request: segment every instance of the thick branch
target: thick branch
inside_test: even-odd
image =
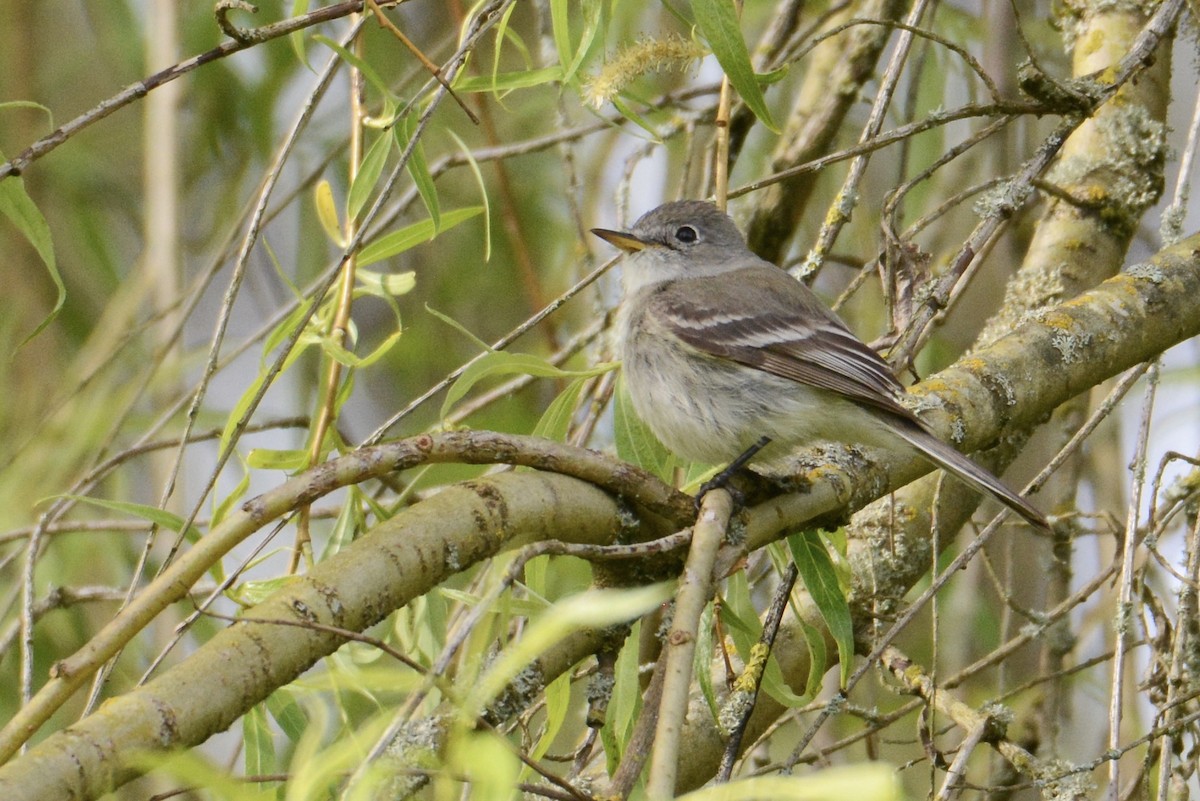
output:
[[[456,485],[400,513],[247,613],[242,621],[223,630],[192,655],[147,684],[106,703],[97,712],[63,732],[55,734],[0,769],[0,798],[13,801],[95,798],[137,775],[131,761],[136,755],[198,744],[224,729],[277,688],[291,682],[322,657],[335,651],[344,640],[325,630],[257,623],[254,619],[306,621],[361,631],[461,570],[506,548],[539,539],[570,537],[577,542],[608,542],[621,528],[620,507],[610,496],[586,482],[550,473],[511,473]]]

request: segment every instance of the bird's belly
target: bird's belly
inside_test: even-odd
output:
[[[668,347],[627,351],[624,366],[626,383],[635,411],[668,449],[681,456],[713,465],[731,461],[765,435],[771,438],[774,447],[762,455],[771,459],[793,444],[824,439],[842,439],[847,435],[830,423],[830,411],[846,402],[826,392],[747,367],[690,352],[680,345],[673,354]]]

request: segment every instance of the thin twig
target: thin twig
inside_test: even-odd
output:
[[[734,764],[739,756],[746,729],[762,686],[763,675],[798,574],[798,567],[793,562],[788,565],[775,590],[774,597],[766,615],[754,658],[754,667],[747,665],[727,705],[740,711],[735,724],[731,728],[715,781],[720,784],[729,781]],[[743,700],[734,700],[740,694]]]

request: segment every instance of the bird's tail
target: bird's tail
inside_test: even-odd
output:
[[[1006,486],[991,473],[960,452],[928,432],[916,420],[910,425],[897,425],[892,429],[895,433],[933,462],[976,489],[992,496],[1035,526],[1048,530],[1049,526],[1045,517],[1024,499]]]

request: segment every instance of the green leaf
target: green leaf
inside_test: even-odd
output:
[[[629,106],[619,98],[615,96],[609,100],[621,115],[641,128],[649,134],[651,141],[662,144],[659,134],[649,122],[639,115]]]
[[[413,148],[408,161],[406,167],[433,222],[435,231],[440,228],[440,207],[433,177],[428,168],[422,143],[418,140]],[[401,124],[404,128],[403,135],[405,140],[411,141],[413,122],[412,117],[406,117]],[[400,126],[394,126],[392,135],[398,139],[401,135]],[[399,143],[402,150],[409,143],[405,141]]]
[[[445,418],[450,408],[465,396],[475,384],[486,378],[499,375],[521,374],[544,378],[576,378],[597,376],[614,369],[615,365],[611,363],[604,363],[585,370],[566,370],[553,366],[543,358],[530,354],[493,351],[486,354],[468,366],[448,391],[439,416]]]
[[[347,206],[347,218],[355,221],[377,185],[384,166],[391,152],[394,139],[388,132],[378,136],[365,155],[348,193]]]
[[[307,468],[309,461],[309,455],[307,450],[297,449],[292,450],[255,448],[250,451],[246,458],[246,462],[251,468],[262,469],[276,469],[290,472]]]
[[[614,437],[617,453],[619,458],[649,471],[665,481],[670,482],[676,462],[675,458],[657,439],[650,430],[639,418],[633,408],[628,393],[625,389],[623,377],[619,377],[614,397]]]
[[[601,735],[605,747],[607,767],[610,775],[615,771],[633,732],[641,707],[642,698],[640,680],[639,649],[637,645],[641,640],[642,621],[632,624],[624,646],[619,650],[614,668],[613,687]]]
[[[571,62],[571,47],[569,26],[570,12],[570,0],[551,0],[550,5],[552,34],[560,66]]]
[[[306,30],[298,30],[288,35],[290,44],[300,63],[307,69],[312,69],[307,60],[306,35]],[[309,0],[293,0],[290,16],[297,17],[307,13],[309,6]]]
[[[267,371],[264,367],[247,386],[226,419],[218,444],[220,452],[224,452],[229,446],[234,432],[240,420],[246,415],[267,377]],[[305,337],[301,337],[287,355],[279,373],[285,373],[306,350]],[[275,330],[281,334],[280,342],[286,338],[282,330],[289,320],[285,320]],[[264,344],[264,353],[269,353],[274,347],[268,348]],[[287,318],[294,318],[299,309]]]
[[[575,53],[566,69],[562,78],[563,83],[572,82],[583,63],[587,61],[593,45],[597,42],[597,33],[600,27],[603,4],[597,0],[588,0],[582,4],[584,7],[581,14],[584,20],[584,26],[579,44],[575,49]]]
[[[297,742],[308,726],[309,722],[298,704],[292,691],[285,687],[275,690],[265,701],[267,709],[278,725],[280,730],[290,742]]]
[[[248,471],[243,470],[242,476],[235,488],[218,501],[215,492],[213,496],[213,509],[210,522],[210,528],[216,527],[245,495],[249,488],[250,478]]]
[[[514,679],[536,658],[580,628],[600,628],[628,622],[648,613],[670,598],[675,582],[662,582],[658,584],[634,588],[589,590],[559,601],[527,625],[521,639],[507,646],[472,687],[465,688],[470,694],[461,707],[463,713],[473,719]]]
[[[386,98],[391,98],[393,95],[388,87],[371,65],[334,41],[323,35],[318,34],[313,37],[314,41],[324,44],[335,52],[345,61],[360,72],[366,78],[368,82]]]
[[[509,27],[510,19],[518,4],[514,3],[508,7],[495,27],[495,38],[496,44],[493,48],[493,59],[491,69],[491,77],[498,75],[500,70],[500,62],[504,51],[503,44],[512,41],[524,58],[524,65],[526,70],[532,69],[532,62],[529,57],[529,53],[519,35]],[[468,71],[461,70],[459,76],[465,75]]]
[[[847,600],[839,584],[833,564],[818,531],[804,531],[791,536],[787,541],[801,577],[838,647],[840,666],[840,684],[844,689],[852,669],[854,649],[853,625]]]
[[[743,662],[750,660],[751,648],[761,638],[762,627],[750,593],[748,581],[744,571],[739,571],[727,577],[722,603],[720,607],[720,617],[728,635],[732,639]]]
[[[484,209],[484,250],[483,259],[485,263],[490,262],[491,250],[490,203],[487,193],[487,188],[479,166],[469,146],[456,134],[452,131],[448,131],[449,135],[456,141],[460,148],[460,152],[464,155],[475,178],[477,187],[479,188],[481,203]]]
[[[243,581],[232,588],[226,593],[229,598],[247,608],[258,605],[275,593],[301,580],[299,576],[287,575],[268,579]]]
[[[325,335],[318,335],[310,331],[301,337],[301,342],[318,344],[324,353],[332,359],[347,367],[355,369],[369,367],[387,354],[403,333],[400,331],[395,331],[385,339],[369,354],[361,357],[336,341],[333,337]]]
[[[563,726],[570,711],[571,691],[571,672],[565,672],[549,684],[544,691],[545,705],[545,715],[544,730],[531,753],[532,759],[540,759],[546,753]]]
[[[466,75],[461,79],[456,81],[453,86],[456,92],[466,93],[487,92],[494,93],[555,83],[561,81],[563,71],[561,67],[556,66],[525,71],[505,72],[487,76],[472,76]]]
[[[464,325],[448,315],[435,309],[427,304],[425,304],[425,310],[430,314],[440,321],[446,324],[465,337],[477,347],[481,350],[488,352],[495,352],[493,348],[485,341],[473,333]]]
[[[583,378],[577,378],[568,385],[549,405],[533,429],[531,434],[560,442],[565,441],[573,415],[581,393],[588,380]]]
[[[713,671],[711,667],[715,649],[719,647],[724,648],[724,644],[717,645],[714,634],[716,629],[714,618],[716,617],[715,605],[710,602],[705,607],[701,615],[698,627],[694,657],[693,673],[714,720],[718,720],[720,715],[720,706],[713,681]]]
[[[66,494],[51,497],[68,498],[102,508],[135,516],[146,520],[177,533],[183,530],[184,518],[156,507],[138,503],[97,498],[86,496]],[[188,541],[195,542],[202,534],[193,526],[189,526],[186,534]]]
[[[358,259],[358,266],[366,266],[394,256],[431,239],[438,233],[444,232],[466,220],[479,215],[483,209],[479,206],[451,210],[442,215],[440,229],[435,227],[432,220],[426,219],[380,237],[360,251]]]
[[[0,179],[0,210],[35,249],[45,266],[46,271],[56,288],[56,300],[52,309],[21,342],[18,348],[27,343],[39,334],[55,319],[65,303],[66,293],[65,287],[57,267],[50,229],[44,217],[27,193],[22,179],[18,175]]]
[[[692,9],[697,25],[707,41],[730,82],[754,114],[772,132],[779,133],[779,129],[772,119],[758,80],[751,63],[749,53],[742,35],[734,0],[693,0]]]
[[[812,698],[820,689],[822,678],[824,674],[827,657],[825,641],[821,631],[815,627],[799,619],[800,626],[805,638],[810,660],[810,667],[805,690],[805,695]]]
[[[0,110],[15,109],[32,109],[44,112],[47,117],[47,124],[50,129],[55,128],[52,110],[47,107],[37,102],[25,100],[14,100],[12,101],[0,102]],[[0,154],[0,160],[4,156]]]

